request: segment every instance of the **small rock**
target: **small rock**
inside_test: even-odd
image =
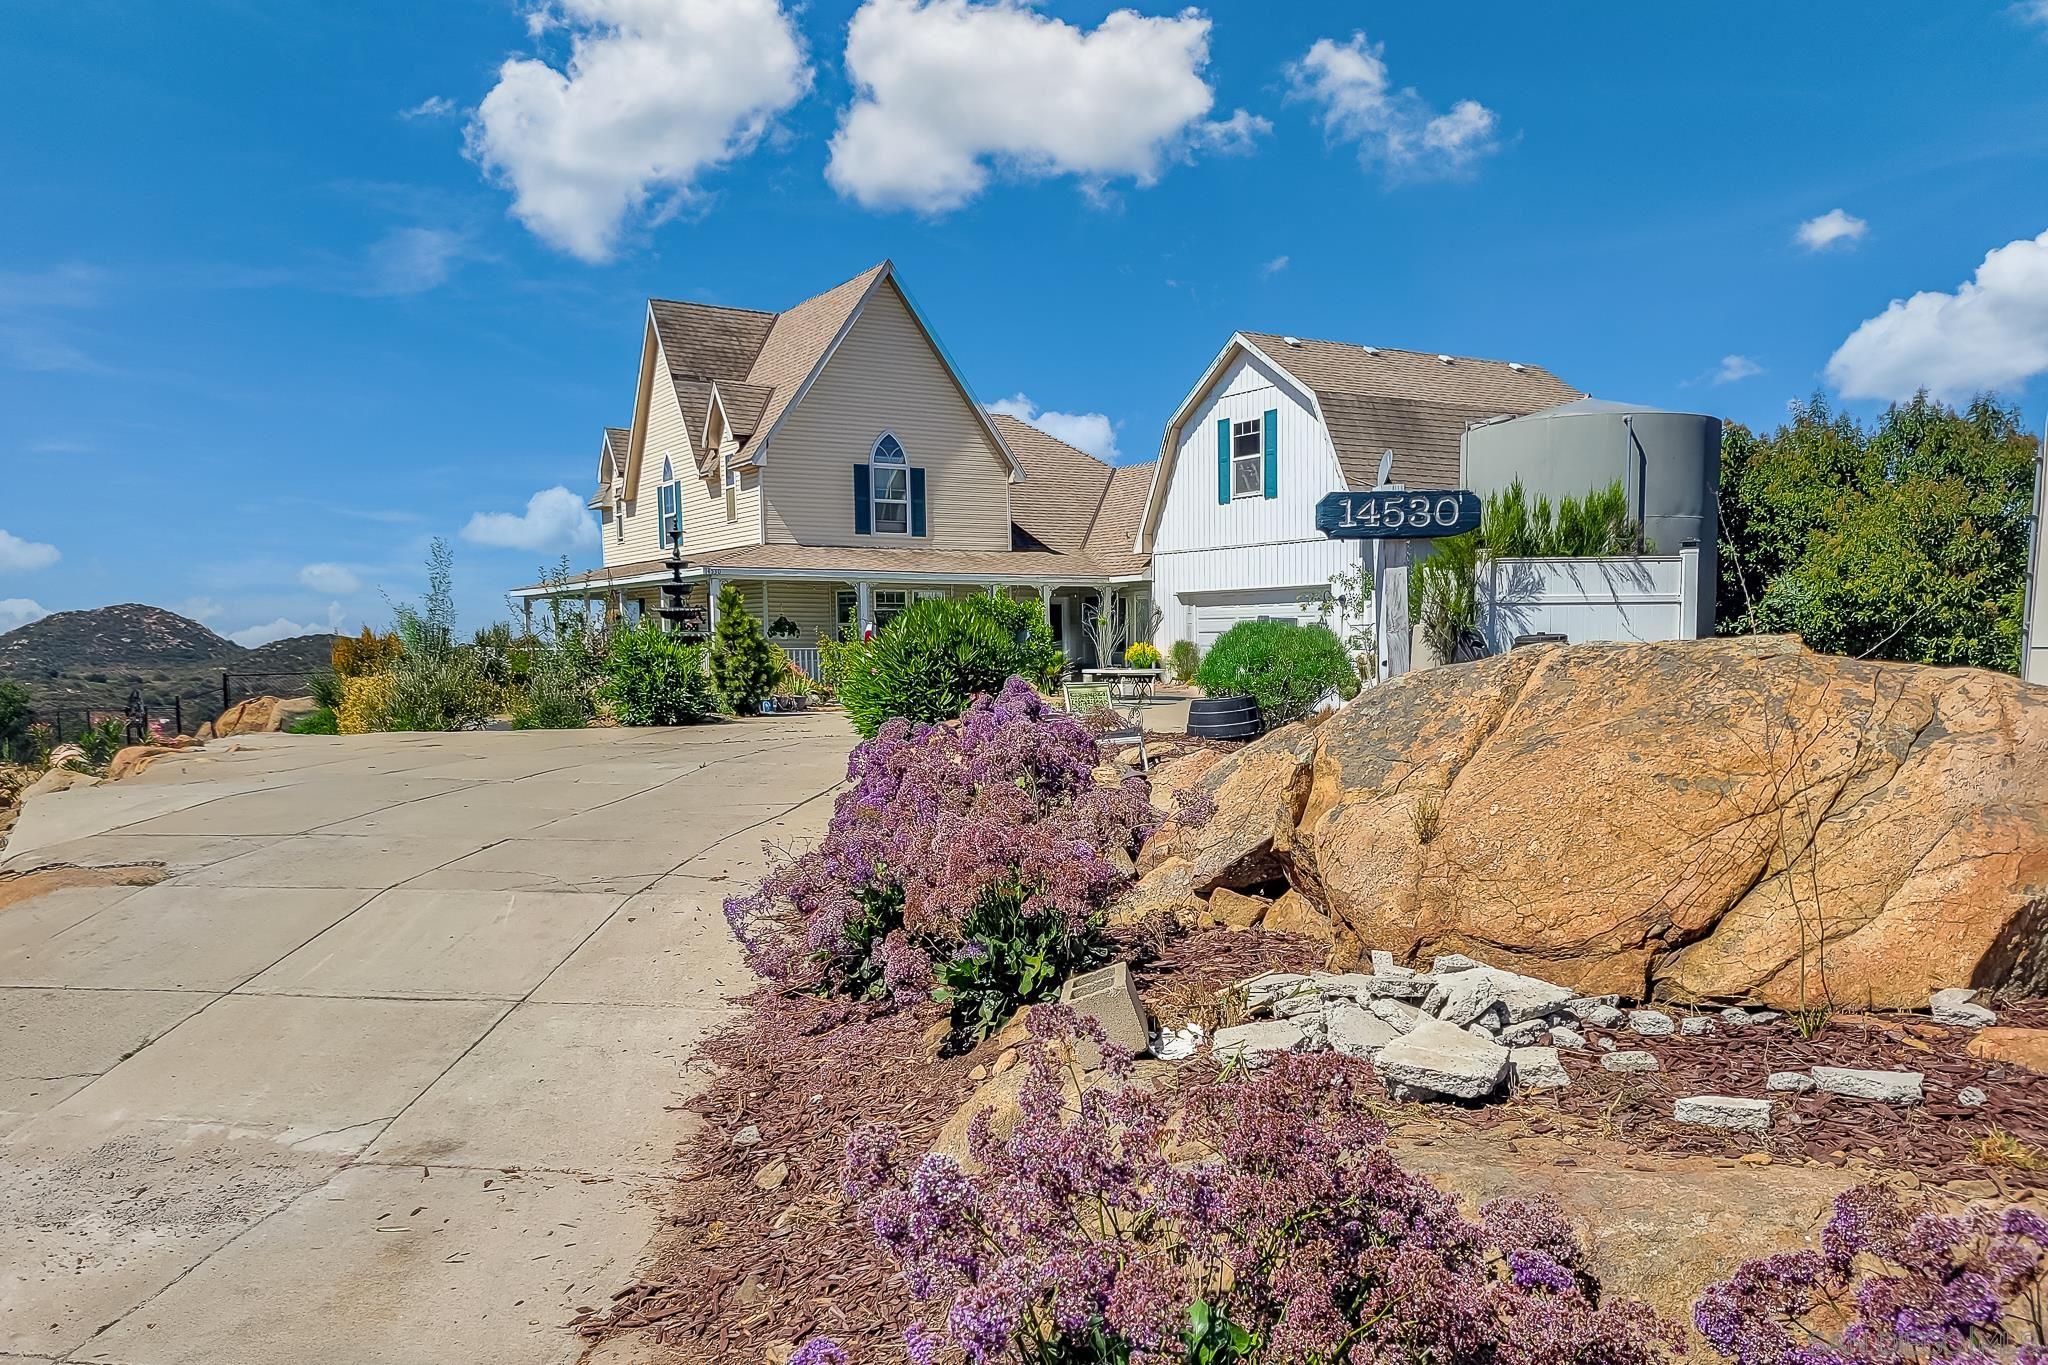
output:
[[[1748,1011],[1739,1007],[1726,1007],[1719,1012],[1719,1016],[1723,1023],[1733,1027],[1742,1027],[1752,1022],[1752,1017]]]
[[[786,1160],[778,1158],[757,1170],[752,1180],[756,1187],[765,1191],[777,1189],[786,1183],[791,1171]]]
[[[985,1065],[978,1065],[969,1072],[969,1080],[977,1084],[989,1078],[989,1068]]]
[[[1558,1025],[1550,1028],[1547,1033],[1552,1046],[1556,1048],[1578,1050],[1587,1047],[1587,1041],[1583,1034],[1566,1026]]]
[[[1390,999],[1377,999],[1369,1003],[1368,1010],[1400,1033],[1408,1033],[1418,1020],[1425,1017],[1419,1007],[1406,1001]]]
[[[1217,888],[1207,897],[1210,914],[1227,926],[1243,928],[1255,927],[1264,918],[1270,903],[1263,898],[1249,895],[1227,888]]]
[[[1500,1030],[1498,1036],[1502,1045],[1512,1048],[1522,1048],[1537,1045],[1548,1038],[1550,1030],[1545,1021],[1539,1018],[1512,1024]]]
[[[1644,1051],[1616,1051],[1603,1058],[1602,1065],[1605,1069],[1615,1072],[1653,1072],[1660,1069],[1658,1061],[1651,1053]]]
[[[1151,1047],[1152,1055],[1162,1060],[1173,1061],[1184,1060],[1197,1054],[1206,1032],[1199,1025],[1189,1024],[1182,1028],[1161,1033],[1154,1040]]]
[[[1566,1001],[1563,1008],[1566,1013],[1583,1023],[1605,1028],[1620,1027],[1626,1016],[1616,1006],[1601,998],[1580,998]]]
[[[1510,1049],[1509,1066],[1512,1083],[1522,1089],[1531,1090],[1561,1088],[1569,1085],[1570,1079],[1555,1048],[1538,1046],[1518,1046]]]
[[[1650,1009],[1635,1009],[1629,1011],[1627,1016],[1629,1029],[1640,1036],[1653,1037],[1670,1036],[1675,1032],[1676,1024],[1671,1016],[1661,1011]]]
[[[1779,1011],[1764,1010],[1751,1012],[1748,1022],[1753,1025],[1761,1026],[1777,1022],[1785,1016]]]
[[[1816,1066],[1811,1069],[1816,1088],[1821,1091],[1846,1097],[1894,1103],[1919,1103],[1923,1098],[1923,1075],[1914,1072],[1861,1070],[1846,1068]]]
[[[1605,1052],[1615,1052],[1617,1045],[1613,1039],[1604,1036],[1595,1039],[1595,1046]]]
[[[1331,1006],[1325,1018],[1329,1046],[1334,1050],[1345,1055],[1373,1058],[1386,1046],[1402,1036],[1402,1031],[1364,1007],[1347,1001],[1339,1001]]]
[[[1978,1003],[1979,992],[1964,988],[1953,988],[1933,992],[1930,997],[1930,1011],[1936,1023],[1958,1027],[1981,1028],[1996,1024],[1998,1017],[1995,1012]]]
[[[1460,953],[1435,956],[1431,970],[1435,974],[1459,973],[1484,965]]]
[[[1959,1105],[1972,1108],[1979,1107],[1987,1102],[1988,1096],[1985,1091],[1978,1087],[1972,1086],[1958,1090],[1955,1099]]]
[[[1739,1164],[1759,1166],[1766,1166],[1771,1164],[1773,1159],[1769,1153],[1763,1152],[1749,1152],[1737,1158]]]
[[[1415,974],[1413,970],[1397,963],[1392,952],[1385,950],[1373,950],[1370,955],[1372,964],[1372,974],[1381,977],[1409,977]]]
[[[1769,1074],[1766,1083],[1766,1089],[1772,1091],[1785,1091],[1802,1093],[1812,1090],[1815,1084],[1812,1076],[1804,1072],[1794,1071],[1776,1071]]]
[[[1694,1096],[1675,1100],[1673,1119],[1677,1123],[1717,1128],[1726,1130],[1761,1134],[1769,1131],[1771,1120],[1771,1102],[1764,1099],[1716,1096]]]
[[[735,1131],[730,1138],[731,1146],[747,1148],[759,1145],[762,1140],[762,1133],[757,1125],[748,1124]]]
[[[1617,1007],[1620,1002],[1620,997],[1617,993],[1588,996],[1572,996],[1563,1004],[1566,1011],[1577,1017],[1584,1017],[1584,1011],[1600,1007]]]
[[[1296,1023],[1287,1021],[1262,1021],[1218,1030],[1213,1036],[1212,1053],[1219,1059],[1241,1059],[1254,1067],[1269,1055],[1302,1049],[1309,1042],[1309,1033]]]
[[[1704,1016],[1686,1016],[1680,1022],[1680,1033],[1685,1036],[1703,1036],[1716,1031],[1713,1022]]]
[[[1433,1018],[1418,1017],[1411,1030],[1382,1049],[1375,1061],[1376,1070],[1392,1086],[1399,1086],[1466,1099],[1477,1099],[1493,1093],[1505,1075],[1509,1064],[1509,1050]]]

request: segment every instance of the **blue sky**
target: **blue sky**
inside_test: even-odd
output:
[[[136,599],[184,610],[243,640],[388,617],[385,597],[417,594],[428,538],[451,537],[466,626],[503,614],[502,592],[562,553],[594,561],[594,537],[545,490],[589,491],[599,426],[627,419],[647,295],[779,308],[891,256],[981,397],[1056,415],[1043,420],[1125,460],[1150,457],[1165,418],[1234,327],[1537,362],[1592,393],[1768,423],[1817,388],[1868,414],[1922,383],[1955,397],[1993,386],[2041,418],[2048,390],[2048,0],[2007,3],[1216,4],[1202,10],[980,0],[623,0],[123,4],[24,0],[4,20],[10,69],[0,108],[0,627],[39,613]]]

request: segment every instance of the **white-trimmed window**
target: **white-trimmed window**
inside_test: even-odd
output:
[[[892,433],[883,433],[873,448],[870,461],[871,476],[872,529],[877,534],[908,534],[910,530],[910,502],[909,471],[904,450]],[[881,609],[877,606],[878,626]]]
[[[909,593],[904,590],[875,589],[872,595],[872,605],[875,629],[879,632],[884,626],[907,610],[909,605]]]
[[[740,484],[740,474],[737,468],[728,465],[724,470],[723,483],[723,492],[725,516],[728,523],[736,521],[737,509],[737,494]]]
[[[857,630],[858,600],[858,592],[852,589],[843,589],[835,591],[835,620],[843,639],[849,637]]]
[[[681,481],[676,478],[671,460],[665,456],[662,465],[658,499],[659,519],[657,534],[659,548],[665,552],[678,542],[671,537],[682,528],[683,495]]]
[[[1262,497],[1264,492],[1264,441],[1263,418],[1254,418],[1246,421],[1233,421],[1231,429],[1232,498]]]

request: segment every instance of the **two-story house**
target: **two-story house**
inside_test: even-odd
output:
[[[779,313],[656,299],[648,304],[631,421],[604,431],[591,506],[601,515],[603,566],[572,578],[515,589],[518,599],[581,599],[632,620],[656,608],[678,550],[688,597],[709,625],[720,587],[731,582],[795,663],[813,672],[821,635],[879,627],[920,596],[1002,592],[1041,600],[1071,660],[1096,663],[1090,622],[1106,601],[1139,637],[1149,633],[1146,557],[1133,549],[1151,466],[1111,467],[1041,431],[983,408],[886,261],[838,286]]]
[[[1190,638],[1205,648],[1234,623],[1249,619],[1315,620],[1334,576],[1360,564],[1362,542],[1327,539],[1316,528],[1315,505],[1328,492],[1375,487],[1383,454],[1392,451],[1391,481],[1413,488],[1460,486],[1460,440],[1469,427],[1504,416],[1524,414],[1581,397],[1580,392],[1534,366],[1240,331],[1232,335],[1166,425],[1133,551],[1149,559],[1159,644]]]

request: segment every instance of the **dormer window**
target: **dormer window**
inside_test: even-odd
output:
[[[909,470],[904,450],[893,434],[885,433],[875,444],[871,457],[873,500],[873,528],[877,534],[908,534],[910,526]]]
[[[661,546],[666,549],[678,543],[677,537],[682,530],[682,489],[680,481],[676,479],[671,459],[665,456],[663,460],[659,490],[659,504],[660,516],[659,533]]]

